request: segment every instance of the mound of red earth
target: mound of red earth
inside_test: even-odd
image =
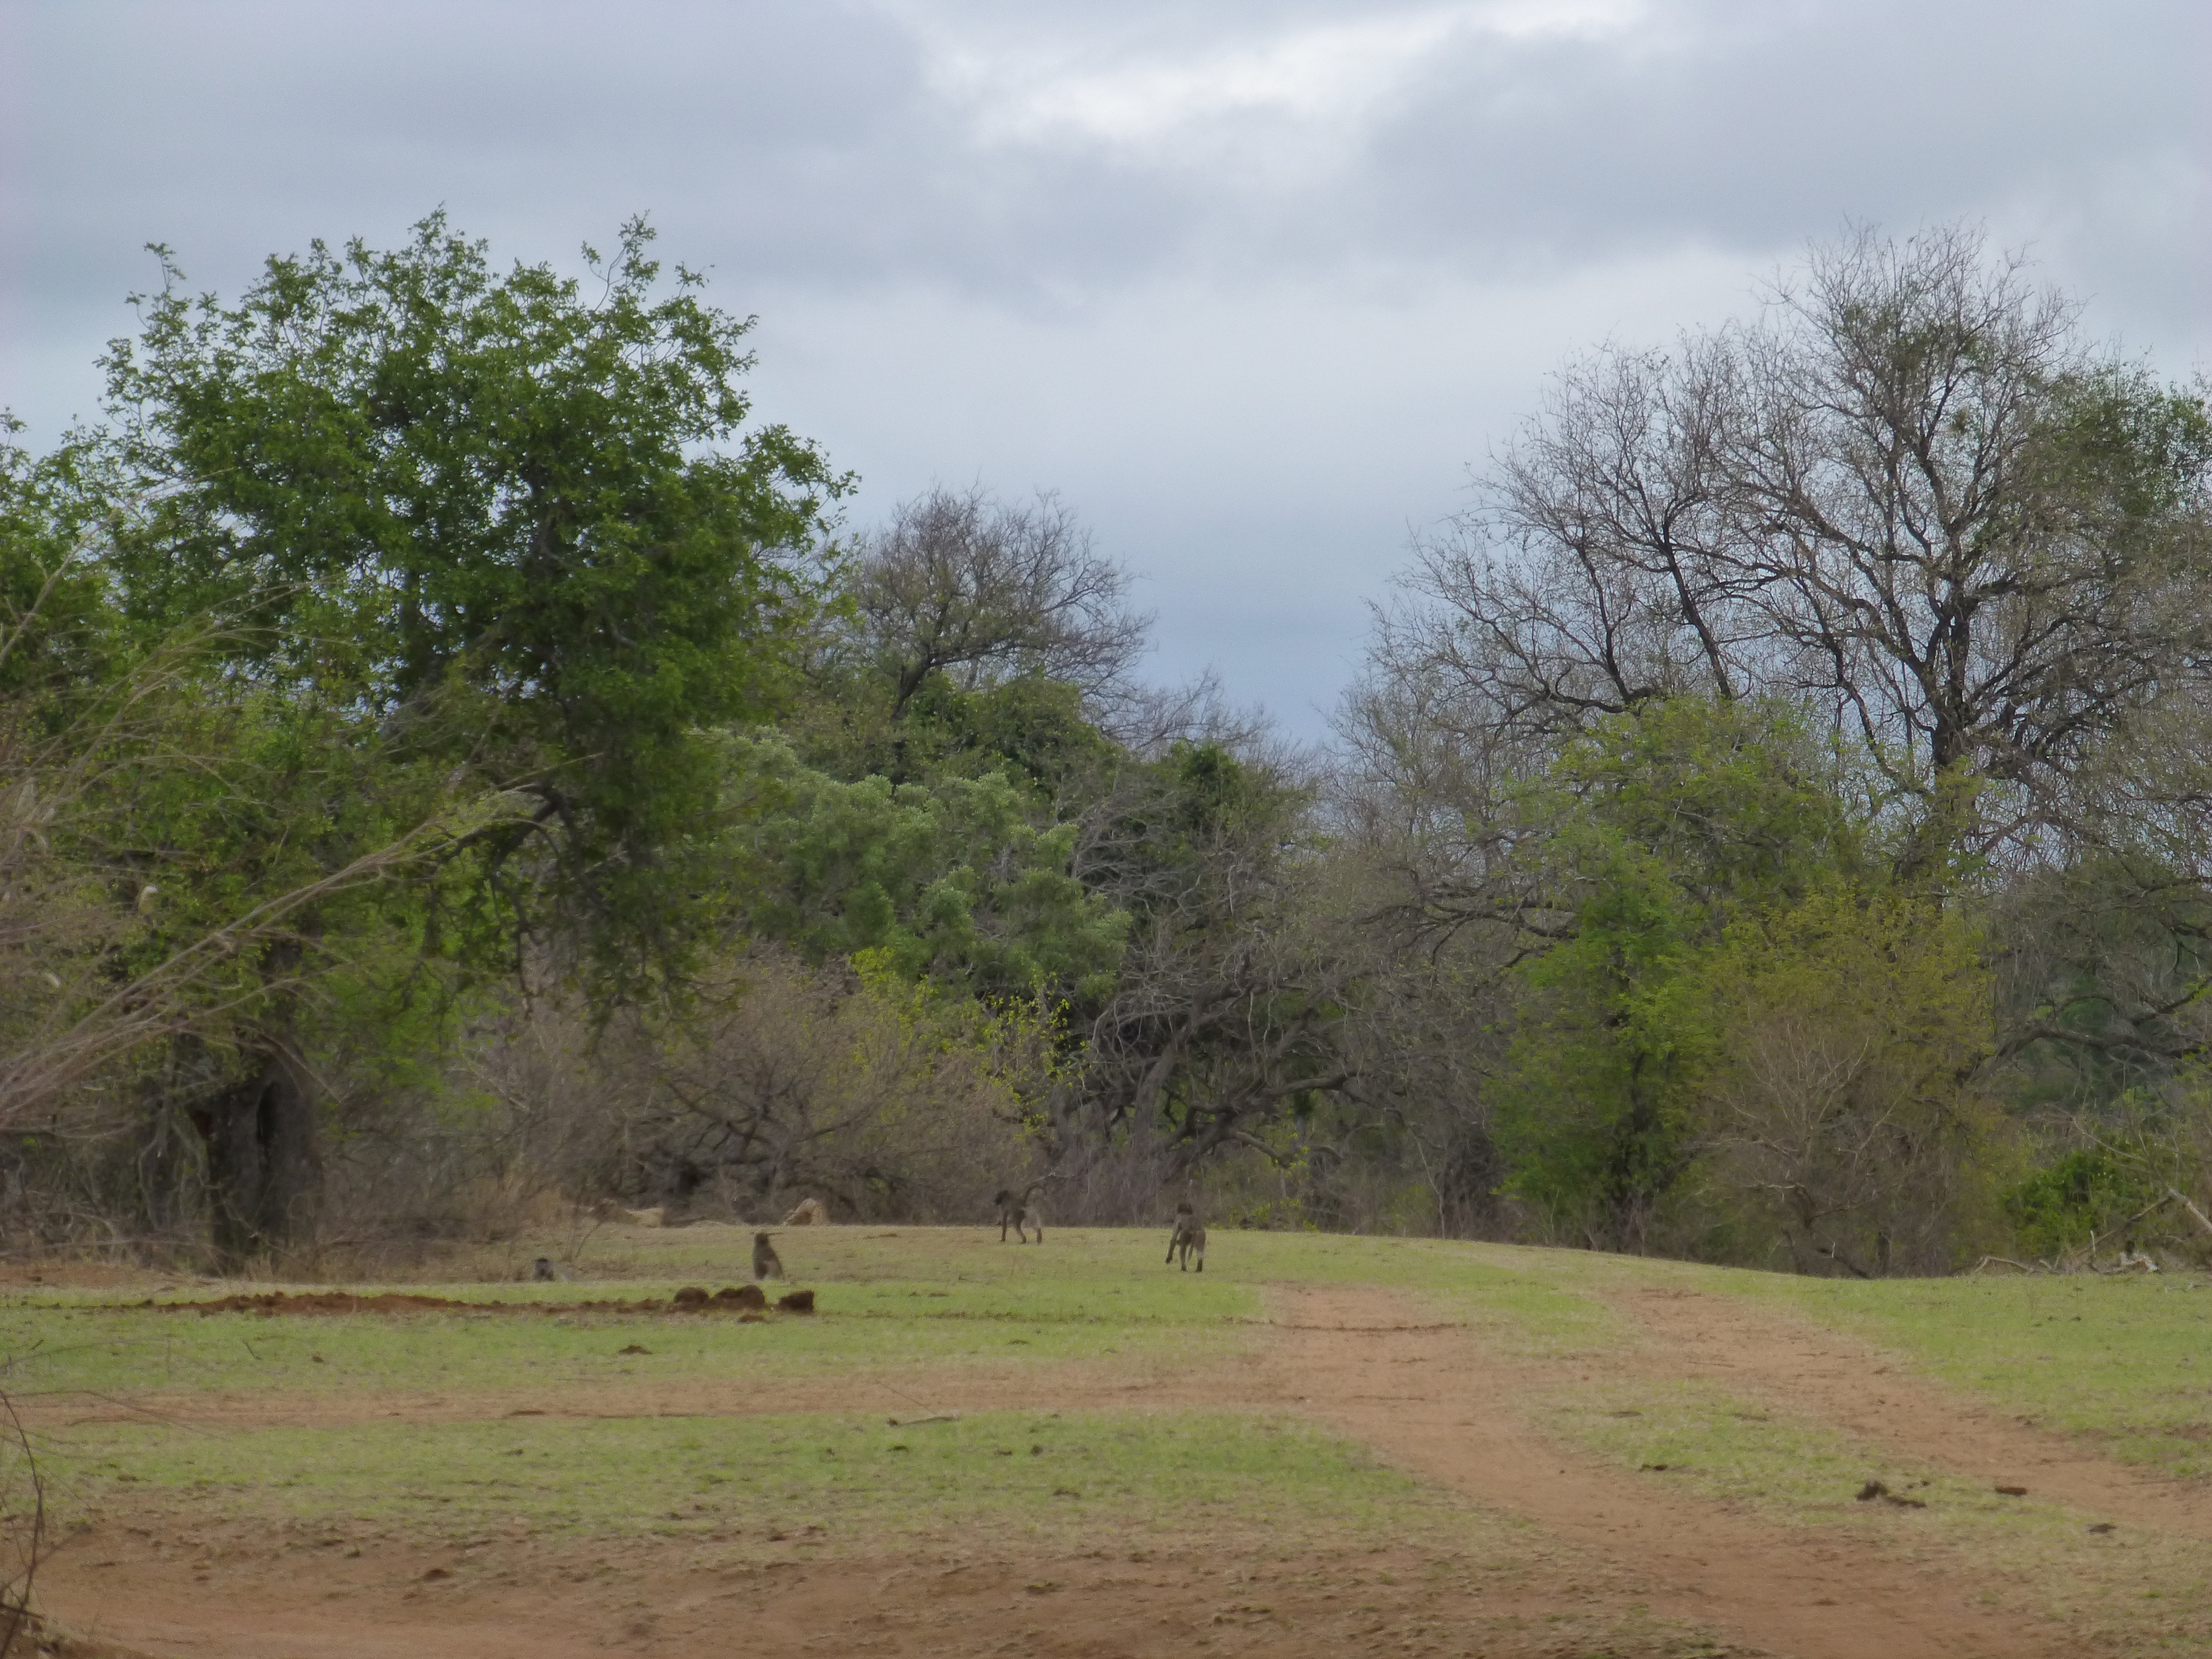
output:
[[[656,1315],[753,1311],[767,1308],[767,1297],[757,1285],[743,1285],[710,1293],[700,1286],[678,1289],[670,1299],[550,1301],[471,1301],[400,1292],[355,1293],[340,1291],[244,1293],[206,1301],[156,1301],[150,1298],[129,1306],[142,1310],[200,1314],[240,1313],[268,1317],[373,1314],[393,1315],[442,1312],[489,1313],[539,1317],[581,1313]],[[790,1313],[814,1312],[814,1291],[799,1291],[782,1296],[776,1306]]]

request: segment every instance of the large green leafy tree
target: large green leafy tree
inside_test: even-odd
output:
[[[1566,748],[1532,802],[1531,854],[1551,897],[1536,923],[1549,938],[1520,969],[1521,1015],[1500,1107],[1499,1140],[1513,1169],[1509,1188],[1611,1249],[1647,1249],[1657,1212],[1698,1155],[1699,1100],[1721,1045],[1706,977],[1730,925],[1793,906],[1821,881],[1846,878],[1859,860],[1860,836],[1803,727],[1781,706],[1678,698],[1606,719]]]
[[[812,597],[789,555],[808,548],[841,485],[816,449],[778,426],[749,429],[743,341],[750,324],[705,304],[689,270],[665,292],[643,222],[629,224],[592,289],[541,264],[495,273],[483,244],[456,235],[436,214],[403,246],[275,258],[236,306],[186,295],[164,255],[167,287],[142,301],[143,329],[106,358],[118,465],[152,513],[115,556],[118,591],[131,615],[156,627],[213,611],[236,621],[233,670],[361,712],[379,743],[469,765],[537,797],[544,834],[526,842],[555,854],[560,896],[614,958],[668,932],[672,884],[655,877],[715,794],[714,759],[699,729],[771,709],[786,672],[779,637],[802,621]]]
[[[396,251],[354,244],[274,260],[236,304],[187,294],[164,254],[164,291],[141,299],[142,331],[108,353],[110,430],[102,441],[109,489],[134,509],[118,520],[105,573],[125,629],[151,641],[204,617],[202,686],[252,711],[237,729],[246,767],[208,769],[203,800],[180,783],[136,804],[180,919],[328,868],[343,868],[442,793],[479,786],[531,802],[453,839],[437,878],[295,914],[291,935],[253,957],[260,995],[235,994],[221,1066],[190,1084],[217,1188],[218,1243],[235,1255],[281,1239],[312,1194],[313,1092],[302,1058],[334,999],[313,994],[304,965],[318,954],[368,966],[410,994],[440,994],[460,975],[538,960],[575,964],[601,996],[638,996],[681,973],[714,904],[694,827],[712,815],[720,781],[708,726],[771,711],[785,682],[785,643],[815,602],[800,563],[842,485],[813,447],[779,428],[748,427],[746,322],[706,304],[690,271],[664,284],[642,222],[630,223],[589,287],[542,265],[495,271],[486,252],[432,216]],[[334,1001],[357,1014],[380,1001],[359,987]]]

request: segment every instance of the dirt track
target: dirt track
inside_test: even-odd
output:
[[[1662,1364],[1669,1376],[1713,1379],[1771,1397],[1820,1420],[1960,1475],[2027,1486],[2033,1494],[2122,1523],[2212,1540],[2212,1492],[2156,1480],[2097,1457],[2065,1437],[2042,1431],[1966,1401],[1949,1390],[1906,1374],[1891,1355],[1846,1336],[1765,1312],[1730,1297],[1680,1290],[1643,1290],[1619,1297],[1616,1302],[1663,1341]]]
[[[250,1544],[212,1564],[179,1552],[174,1540],[113,1526],[71,1543],[42,1577],[43,1600],[65,1622],[159,1654],[346,1659],[405,1653],[484,1659],[560,1659],[626,1646],[653,1654],[1184,1654],[1201,1638],[1216,1651],[1322,1656],[1391,1639],[1443,1652],[1566,1653],[1548,1616],[1590,1600],[1593,1562],[1606,1602],[1718,1631],[1736,1650],[1808,1659],[2015,1659],[2081,1651],[2075,1642],[1986,1607],[1983,1583],[1951,1581],[1819,1529],[1784,1527],[1562,1450],[1530,1425],[1518,1402],[1525,1392],[1571,1379],[1576,1362],[1503,1362],[1462,1327],[1436,1325],[1411,1303],[1369,1288],[1305,1289],[1275,1295],[1276,1338],[1258,1361],[1183,1371],[1164,1365],[889,1373],[778,1391],[690,1383],[532,1394],[207,1400],[184,1417],[209,1425],[495,1417],[521,1410],[622,1416],[795,1410],[913,1412],[1010,1407],[1237,1407],[1304,1413],[1366,1443],[1412,1473],[1528,1521],[1565,1548],[1555,1578],[1488,1591],[1467,1574],[1431,1571],[1382,1596],[1341,1560],[1132,1563],[1115,1560],[823,1561],[732,1571],[644,1544],[562,1553],[526,1542],[486,1544],[447,1577],[428,1552],[377,1548],[356,1560],[273,1560]],[[2212,1504],[2087,1456],[2066,1442],[1993,1417],[1894,1370],[1880,1353],[1722,1297],[1638,1291],[1620,1298],[1654,1339],[1639,1367],[1670,1376],[1722,1376],[1888,1446],[1972,1476],[2008,1477],[2123,1523],[2207,1536]],[[131,1407],[52,1402],[82,1418]],[[1635,1652],[1668,1652],[1663,1632]]]

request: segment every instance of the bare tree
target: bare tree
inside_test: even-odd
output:
[[[2017,259],[1991,260],[1978,231],[1951,226],[1898,243],[1863,230],[1781,283],[1761,322],[1687,340],[1673,356],[1608,353],[1572,368],[1482,485],[1482,503],[1422,552],[1408,584],[1414,601],[1382,621],[1380,659],[1450,678],[1498,728],[1553,737],[1655,696],[1790,690],[1832,711],[1905,797],[1947,823],[1936,835],[1984,848],[2021,843],[2066,813],[2072,775],[2154,699],[2202,695],[2212,657],[2212,543],[2206,505],[2212,434],[2201,404],[2085,345],[2070,301],[2029,284]],[[1971,822],[1946,805],[1944,790],[1970,776]]]
[[[1024,1123],[1044,1063],[1037,1037],[1014,1021],[979,1019],[958,1030],[933,1012],[925,996],[860,982],[841,968],[815,969],[765,946],[726,965],[681,1019],[650,1022],[633,1014],[593,1033],[577,1016],[545,1004],[486,1056],[487,1079],[513,1118],[524,1158],[557,1187],[735,1218],[781,1217],[799,1196],[826,1195],[838,1215],[864,1219],[951,1220],[982,1212],[994,1186],[1031,1170],[1036,1151]]]
[[[1726,342],[1690,342],[1680,355],[1607,353],[1569,365],[1485,483],[1483,504],[1420,549],[1407,584],[1417,602],[1380,617],[1380,651],[1388,660],[1419,662],[1458,681],[1460,694],[1481,706],[1483,724],[1507,732],[1549,737],[1655,697],[1692,692],[1733,697],[1749,681],[1760,631],[1741,604],[1745,580],[1725,556],[1735,526],[1718,454],[1738,377]]]
[[[1152,618],[1127,608],[1127,572],[1095,550],[1091,537],[1054,495],[1042,493],[1029,503],[1006,503],[979,486],[958,493],[939,486],[900,507],[887,527],[864,544],[853,589],[867,641],[893,680],[895,715],[933,672],[954,674],[971,686],[1027,671],[1074,683],[1093,698],[1116,693],[1144,645]]]
[[[1127,909],[1133,920],[1118,988],[1089,1024],[1081,1082],[1085,1105],[1101,1139],[1124,1130],[1167,1136],[1169,1178],[1178,1177],[1218,1149],[1237,1146],[1273,1156],[1259,1133],[1301,1097],[1343,1092],[1353,1077],[1334,1039],[1351,993],[1350,959],[1332,948],[1324,923],[1309,901],[1316,874],[1311,781],[1297,775],[1291,755],[1193,744],[1124,775],[1088,816],[1074,860],[1077,876]]]
[[[1961,770],[2022,792],[2019,824],[2034,821],[2065,796],[2068,777],[2135,711],[2160,694],[2203,679],[2208,641],[2205,441],[2201,416],[2134,370],[2096,358],[2078,338],[2076,307],[2059,294],[2030,288],[2016,258],[1990,265],[1978,233],[1952,228],[1896,245],[1865,233],[1814,258],[1801,282],[1783,288],[1776,322],[1742,338],[1747,406],[1723,449],[1743,531],[1730,561],[1808,687],[1835,698],[1901,785],[1922,793]]]
[[[30,1437],[9,1399],[0,1397],[0,1659],[18,1650],[21,1638],[37,1638],[40,1621],[33,1608],[33,1594],[37,1571],[47,1551],[43,1482]]]

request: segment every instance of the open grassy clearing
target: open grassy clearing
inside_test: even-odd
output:
[[[1468,1322],[1507,1353],[1537,1355],[1603,1351],[1635,1340],[1619,1315],[1555,1271],[1532,1273],[1518,1258],[1535,1253],[1575,1263],[1599,1260],[1575,1253],[1492,1251],[1437,1241],[1246,1232],[1223,1238],[1205,1275],[1165,1269],[1153,1234],[1124,1230],[1055,1230],[1050,1247],[997,1246],[994,1234],[967,1229],[830,1229],[794,1230],[782,1245],[794,1282],[818,1289],[821,1313],[811,1319],[775,1316],[760,1324],[593,1311],[536,1319],[463,1312],[275,1319],[140,1310],[131,1303],[210,1301],[242,1287],[232,1281],[160,1280],[137,1293],[41,1286],[0,1303],[0,1384],[27,1398],[58,1392],[465,1390],[738,1376],[770,1379],[929,1364],[1172,1357],[1185,1363],[1249,1350],[1265,1337],[1262,1291],[1269,1284],[1361,1284],[1435,1294],[1440,1316]],[[711,1288],[743,1280],[748,1231],[720,1227],[602,1230],[567,1284],[443,1277],[409,1281],[453,1299],[550,1306],[586,1299],[665,1297],[687,1283]],[[462,1259],[447,1272],[482,1268],[482,1260]],[[650,1346],[649,1357],[623,1353],[634,1342]],[[309,1285],[287,1291],[372,1287]]]
[[[1217,1637],[1278,1640],[1293,1625],[1325,1647],[1383,1638],[1412,1652],[1676,1656],[1726,1654],[1727,1645],[1642,1609],[1622,1575],[1518,1522],[1387,1466],[1355,1443],[1276,1413],[986,1411],[900,1427],[859,1414],[366,1422],[334,1428],[196,1429],[160,1423],[87,1422],[40,1434],[62,1523],[102,1561],[177,1571],[177,1588],[231,1582],[275,1605],[290,1592],[252,1565],[275,1549],[317,1580],[351,1557],[382,1585],[412,1584],[435,1559],[439,1595],[538,1581],[588,1600],[676,1565],[708,1578],[854,1563],[853,1604],[873,1604],[888,1562],[934,1562],[925,1578],[978,1559],[1029,1564],[1013,1588],[1043,1602],[1092,1595],[1116,1618],[1151,1606]],[[969,1233],[866,1238],[836,1231],[785,1243],[786,1259],[822,1294],[823,1314],[741,1326],[722,1316],[434,1315],[276,1318],[108,1310],[131,1294],[41,1292],[6,1310],[11,1339],[46,1340],[15,1365],[48,1387],[103,1381],[159,1410],[163,1388],[132,1370],[165,1342],[177,1390],[280,1395],[369,1384],[413,1391],[478,1389],[557,1404],[562,1382],[672,1375],[838,1376],[857,1365],[885,1372],[1020,1356],[1097,1361],[1141,1352],[1198,1364],[1255,1348],[1271,1336],[1264,1286],[1323,1261],[1339,1283],[1450,1284],[1459,1276],[1445,1255],[1361,1241],[1252,1238],[1235,1274],[1167,1272],[1151,1233],[1054,1237],[1066,1249],[1018,1250]],[[719,1279],[687,1261],[676,1236],[645,1237],[608,1279],[629,1296]],[[441,1294],[547,1302],[607,1293],[602,1282],[551,1286],[441,1285]],[[1176,1564],[1184,1580],[1118,1583],[1105,1564]],[[964,1615],[980,1631],[1010,1616],[990,1606]],[[233,1287],[179,1285],[167,1295],[206,1297]],[[643,1626],[623,1612],[607,1640]]]
[[[1374,1549],[1561,1601],[1589,1652],[1697,1651],[1702,1636],[1634,1625],[1633,1595],[1609,1583],[1577,1602],[1561,1586],[1599,1582],[1531,1528],[1385,1465],[1358,1444],[1236,1395],[1234,1379],[1298,1322],[1291,1286],[1333,1286],[1347,1341],[1424,1316],[1469,1333],[1501,1372],[1421,1376],[1529,1419],[1641,1489],[1729,1506],[1848,1553],[1929,1567],[2070,1632],[2088,1653],[2212,1648],[2212,1595],[2203,1543],[2148,1534],[2087,1534],[2082,1513],[1956,1478],[1768,1399],[1668,1373],[1668,1344],[1623,1309],[1622,1292],[1660,1289],[1741,1298],[1878,1341],[1969,1396],[2032,1409],[2051,1424],[2178,1474],[2201,1468],[2209,1295],[2178,1280],[1812,1282],[1568,1252],[1305,1235],[1221,1234],[1204,1278],[1161,1267],[1164,1233],[1055,1231],[1048,1247],[1020,1249],[972,1230],[826,1230],[787,1235],[784,1256],[825,1309],[816,1318],[501,1312],[271,1318],[119,1309],[157,1287],[29,1290],[0,1305],[9,1389],[24,1395],[89,1389],[147,1406],[200,1392],[275,1399],[356,1390],[483,1392],[480,1419],[240,1428],[45,1419],[39,1440],[64,1523],[80,1528],[266,1527],[273,1537],[461,1547],[491,1540],[678,1548],[729,1566],[889,1557],[979,1546],[1021,1559],[1182,1553],[1212,1537],[1291,1560]],[[522,1399],[556,1407],[563,1387],[687,1378],[792,1380],[920,1372],[952,1388],[962,1366],[1117,1364],[1133,1357],[1230,1380],[1224,1409],[1002,1410],[893,1427],[880,1415],[506,1416]],[[445,1279],[441,1295],[542,1304],[729,1282],[738,1229],[603,1234],[601,1274],[551,1286]],[[236,1286],[163,1281],[161,1299],[210,1298]],[[1870,1477],[1925,1509],[1855,1501]],[[2072,1369],[2093,1381],[2068,1393],[2049,1380]]]
[[[1499,1353],[1528,1358],[1604,1358],[1647,1346],[1632,1322],[1604,1299],[1624,1287],[1661,1285],[1747,1297],[1893,1349],[1948,1385],[2067,1431],[2094,1437],[2111,1455],[2190,1476],[2212,1473],[2212,1289],[2194,1277],[1822,1281],[1568,1251],[1300,1234],[1223,1233],[1205,1276],[1164,1270],[1152,1233],[1117,1230],[1056,1230],[1048,1248],[1000,1246],[981,1229],[793,1229],[782,1241],[796,1282],[818,1288],[823,1313],[761,1322],[586,1312],[538,1318],[466,1313],[276,1319],[139,1310],[131,1302],[208,1300],[237,1285],[172,1279],[119,1291],[40,1286],[0,1299],[0,1350],[10,1392],[503,1388],[653,1376],[802,1376],[862,1365],[1074,1359],[1166,1353],[1188,1360],[1248,1351],[1264,1337],[1268,1285],[1368,1285],[1420,1293],[1439,1317],[1469,1324]],[[574,1282],[545,1285],[437,1276],[439,1293],[464,1299],[550,1304],[608,1296],[665,1297],[680,1285],[736,1282],[745,1230],[699,1226],[678,1230],[605,1229],[593,1235]],[[622,1354],[635,1340],[651,1355]]]

